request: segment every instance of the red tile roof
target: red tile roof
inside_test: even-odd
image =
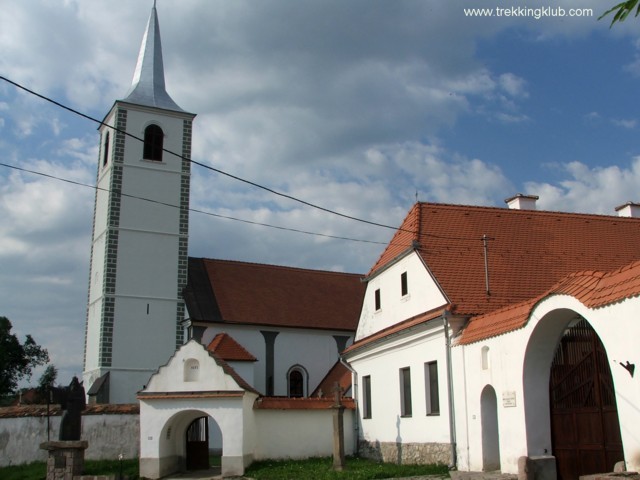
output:
[[[399,334],[412,328],[442,317],[446,309],[439,308],[417,315],[379,331],[371,335],[361,339],[355,342],[342,353],[349,353],[359,349],[365,346],[387,338],[393,335]]]
[[[59,404],[51,404],[47,413],[47,405],[25,405],[6,407],[0,407],[0,418],[37,417],[55,416],[61,415],[63,412]],[[100,404],[96,405],[87,405],[85,410],[82,411],[82,415],[135,415],[139,414],[139,404]]]
[[[338,360],[328,372],[310,396],[311,397],[334,398],[334,392],[336,381],[339,385],[343,392],[347,392],[351,387],[352,381],[351,371]]]
[[[582,272],[568,275],[543,294],[530,300],[483,315],[472,318],[460,337],[458,344],[470,344],[491,337],[503,334],[524,327],[528,320],[532,310],[541,299],[554,294],[563,294],[573,296],[589,308],[599,308],[631,297],[640,296],[640,260],[612,272],[606,273],[594,271]]]
[[[208,351],[216,354],[220,358],[225,361],[244,361],[253,362],[258,360],[242,346],[238,343],[229,335],[225,333],[221,333],[216,335],[207,347]]]
[[[302,398],[274,397],[259,397],[254,404],[254,409],[266,409],[289,410],[310,410],[331,409],[334,403],[333,398],[310,398],[312,397]],[[351,398],[343,398],[342,403],[344,407],[351,410],[355,410],[355,401]]]
[[[192,322],[211,322],[350,331],[355,331],[361,309],[365,286],[361,281],[361,275],[222,260],[189,258],[189,281],[183,293]]]
[[[607,271],[621,267],[640,258],[640,218],[485,207],[423,203],[417,203],[412,207],[402,225],[371,270],[369,276],[376,274],[406,250],[415,248],[442,287],[450,301],[452,313],[466,315],[480,315],[531,299],[545,292],[563,277],[574,272],[590,270]],[[487,256],[490,295],[486,291],[483,235],[487,238]]]

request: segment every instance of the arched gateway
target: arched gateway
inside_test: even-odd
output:
[[[615,463],[624,460],[624,456],[613,381],[605,348],[592,326],[584,318],[578,318],[566,329],[557,347],[551,367],[549,386],[552,446],[559,478],[563,480],[577,479],[579,476],[610,471]]]
[[[616,404],[616,395],[606,350],[598,335],[586,319],[571,309],[557,309],[549,312],[541,319],[532,333],[526,350],[523,374],[523,385],[525,398],[526,432],[529,455],[554,455],[559,480],[574,480],[583,475],[612,471],[615,463],[624,459],[623,448]]]

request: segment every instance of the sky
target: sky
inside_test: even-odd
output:
[[[518,193],[539,195],[538,209],[613,215],[615,206],[640,199],[640,113],[637,90],[640,79],[640,20],[630,19],[612,28],[598,16],[619,1],[589,0],[157,0],[168,93],[184,110],[195,113],[192,159],[317,206],[384,226],[347,219],[285,198],[197,166],[192,169],[191,207],[214,215],[191,212],[189,255],[366,274],[415,201],[506,207],[503,199]],[[27,333],[47,349],[63,384],[82,371],[94,190],[56,178],[94,186],[98,159],[98,125],[0,80],[0,257],[0,316],[8,317],[21,341]],[[116,99],[124,98],[130,87],[139,47],[153,2],[149,0],[0,0],[0,75],[89,116],[102,120]],[[493,15],[469,16],[469,8],[490,8]]]

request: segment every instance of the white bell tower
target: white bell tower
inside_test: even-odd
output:
[[[132,403],[153,372],[170,358],[177,346],[183,343],[181,322],[185,318],[182,292],[187,280],[187,261],[192,121],[195,115],[184,111],[170,98],[165,89],[161,42],[155,3],[143,39],[130,91],[124,99],[115,102],[100,128],[100,146],[94,214],[84,358],[84,385],[91,403]]]

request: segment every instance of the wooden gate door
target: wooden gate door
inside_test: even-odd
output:
[[[209,468],[209,446],[208,417],[200,417],[193,421],[187,429],[186,436],[186,466],[187,470],[203,470]]]
[[[550,382],[550,404],[552,440],[553,452],[556,458],[558,478],[562,480],[577,480],[580,475],[608,472],[612,472],[615,463],[624,459],[613,382],[605,349],[597,334],[586,320],[582,319],[576,324],[566,330],[557,348],[551,369]]]

